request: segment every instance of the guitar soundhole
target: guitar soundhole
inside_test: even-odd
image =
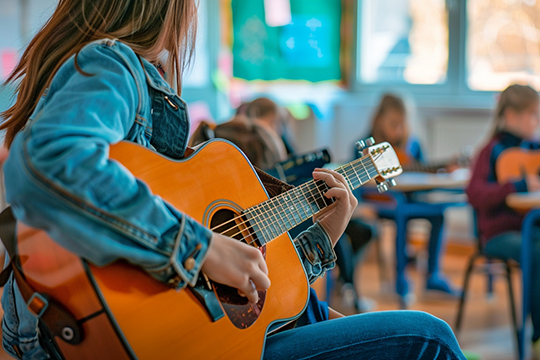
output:
[[[237,289],[214,282],[216,292],[225,312],[231,321],[237,328],[242,329],[248,328],[257,320],[263,308],[266,296],[266,291],[259,291],[259,301],[254,305],[249,302],[246,298],[239,295]],[[231,220],[238,216],[238,214],[228,209],[221,209],[214,213],[210,222],[210,226],[217,232],[234,238],[240,241],[252,244],[254,247],[257,241],[254,233],[246,228],[247,220],[243,217],[236,220]],[[257,247],[262,253],[263,257],[266,258],[266,246]]]

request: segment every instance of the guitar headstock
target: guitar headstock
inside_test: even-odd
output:
[[[378,174],[376,178],[377,183],[379,183],[378,187],[380,192],[386,191],[391,187],[396,185],[396,182],[391,178],[393,178],[401,174],[403,170],[396,153],[392,146],[388,142],[384,142],[369,147],[363,150],[365,156],[369,155],[372,159]]]

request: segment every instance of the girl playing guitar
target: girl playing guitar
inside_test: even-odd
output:
[[[100,266],[122,259],[143,269],[149,276],[182,292],[194,284],[200,271],[215,282],[235,288],[253,304],[258,301],[258,291],[271,287],[266,264],[260,250],[210,230],[156,196],[124,167],[108,158],[110,145],[125,140],[153,149],[171,158],[182,158],[185,153],[189,126],[184,102],[177,95],[181,89],[183,71],[191,56],[195,39],[197,9],[195,0],[60,0],[54,14],[31,42],[8,81],[19,84],[16,104],[2,114],[5,120],[1,128],[7,130],[5,145],[10,148],[10,155],[5,165],[7,197],[16,219],[35,228],[45,230],[57,243],[91,263]],[[348,317],[297,328],[268,336],[262,357],[266,359],[383,357],[387,358],[464,359],[455,338],[447,324],[427,314],[416,312],[389,312]],[[327,184],[330,189],[324,196],[336,198],[337,204],[317,219],[315,224],[298,239],[298,251],[311,281],[321,275],[334,264],[333,246],[347,225],[356,202],[342,176],[330,170],[316,170],[313,175]],[[15,283],[11,278],[3,289],[3,346],[12,357],[26,359],[54,358],[55,354],[42,346],[45,334],[38,332],[38,318],[30,312]],[[154,65],[165,52],[168,56],[165,80]],[[177,359],[183,358],[183,347],[177,347]],[[205,350],[204,338],[196,345]]]

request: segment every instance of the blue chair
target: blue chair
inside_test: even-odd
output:
[[[493,294],[493,279],[497,272],[498,265],[502,265],[504,274],[507,281],[509,301],[513,327],[516,335],[516,341],[518,352],[518,357],[521,359],[520,355],[522,351],[520,348],[520,332],[518,327],[514,294],[512,280],[512,270],[516,265],[515,261],[495,258],[485,253],[484,245],[478,230],[477,223],[477,216],[475,211],[473,211],[474,234],[477,241],[477,251],[470,257],[467,268],[465,272],[463,284],[463,291],[461,295],[458,307],[458,311],[454,330],[457,336],[460,332],[464,310],[465,302],[467,296],[471,274],[475,269],[476,261],[483,258],[485,261],[480,268],[476,267],[476,269],[484,272],[487,276],[487,290],[488,294]]]
[[[407,232],[407,225],[410,219],[430,219],[434,217],[442,217],[445,209],[449,206],[455,206],[459,204],[455,203],[435,203],[420,201],[417,200],[417,195],[423,192],[405,193],[391,190],[383,194],[378,194],[377,190],[372,188],[364,187],[356,190],[355,194],[358,198],[375,205],[379,218],[384,219],[390,219],[396,222],[396,246],[395,250],[396,258],[396,292],[399,296],[400,306],[403,309],[407,308],[408,302],[409,284],[405,272],[405,268],[407,264],[406,242]]]
[[[518,323],[515,308],[515,304],[511,281],[511,264],[507,261],[502,261],[505,265],[508,285],[513,324],[516,335],[518,355],[518,360],[524,360],[526,344],[525,331],[526,323],[530,310],[531,283],[532,263],[532,241],[534,234],[534,229],[540,220],[540,209],[536,209],[529,212],[525,218],[522,224],[521,260],[520,265],[522,272],[522,311],[519,325]],[[465,297],[465,293],[468,286],[468,278],[474,262],[480,256],[486,256],[479,244],[479,250],[471,257],[467,270],[464,283],[464,291],[460,302],[455,329],[456,333],[460,331],[461,323],[462,309]],[[501,260],[491,258],[492,260],[501,261]]]

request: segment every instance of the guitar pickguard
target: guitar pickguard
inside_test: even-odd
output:
[[[213,283],[218,298],[225,312],[232,323],[239,329],[245,329],[251,326],[258,318],[263,308],[266,298],[266,291],[259,291],[259,301],[255,304],[250,303],[247,298],[239,295],[237,289],[217,283]],[[223,208],[216,211],[211,215],[210,226],[217,232],[237,239],[244,242],[247,238],[255,247],[257,243],[254,232],[247,230],[248,226],[244,218],[239,216],[235,211],[227,208]],[[257,247],[262,253],[263,256],[266,260],[266,246]],[[248,231],[248,236],[245,235]]]

